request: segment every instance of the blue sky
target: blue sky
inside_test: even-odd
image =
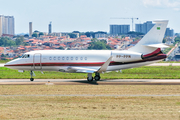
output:
[[[139,18],[139,20],[134,20],[135,23],[142,23],[146,21],[152,21],[158,19],[165,19],[169,20],[168,27],[172,28],[176,32],[180,33],[180,0],[0,0],[0,15],[7,15],[5,16],[11,15],[15,17],[15,34],[22,33],[28,33],[29,28],[29,22],[33,22],[33,30],[38,30],[44,32],[48,32],[48,25],[52,20],[52,32],[66,32],[79,31],[83,32],[90,31],[105,31],[109,32],[109,24],[131,24],[132,23],[131,19],[110,19],[111,17],[128,18]]]

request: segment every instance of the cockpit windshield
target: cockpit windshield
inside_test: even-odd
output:
[[[30,55],[28,54],[24,54],[19,58],[30,58]]]

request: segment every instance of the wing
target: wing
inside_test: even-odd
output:
[[[96,72],[101,73],[106,71],[108,66],[109,66],[110,63],[112,59],[112,55],[102,66],[94,68],[90,67],[77,67],[79,66],[75,67],[70,66],[68,69],[68,71],[82,73],[95,73]]]

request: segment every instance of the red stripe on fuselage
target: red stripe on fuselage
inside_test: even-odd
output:
[[[101,62],[87,63],[55,63],[51,62],[53,63],[31,63],[19,64],[5,65],[6,66],[31,66],[36,65],[34,66],[39,65],[41,64],[41,66],[101,66],[106,62]]]

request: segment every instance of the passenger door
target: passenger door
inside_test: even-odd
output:
[[[40,53],[36,53],[35,55],[34,53],[33,60],[33,65],[35,70],[41,70],[42,69],[41,60],[41,54]]]

